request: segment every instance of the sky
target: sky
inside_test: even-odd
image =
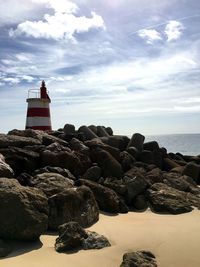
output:
[[[116,134],[123,134],[130,135],[138,131],[144,135],[157,134],[190,133],[200,133],[200,1],[194,0],[65,0],[0,0],[0,132],[7,132],[12,129],[24,129],[25,125],[27,105],[26,100],[29,89],[39,89],[42,80],[45,80],[51,99],[51,117],[53,129],[61,128],[67,123],[74,124],[77,128],[82,125],[100,125],[111,126]]]

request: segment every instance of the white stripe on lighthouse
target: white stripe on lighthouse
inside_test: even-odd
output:
[[[26,127],[39,126],[51,126],[51,121],[49,117],[27,117],[26,123]]]

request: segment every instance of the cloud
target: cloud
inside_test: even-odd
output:
[[[184,29],[184,27],[182,23],[178,21],[174,20],[171,20],[166,26],[164,31],[167,36],[167,40],[168,42],[179,39],[182,34],[182,33]]]
[[[159,32],[154,29],[143,29],[138,31],[138,35],[142,38],[145,39],[148,44],[152,44],[155,41],[162,40],[162,38]]]
[[[78,7],[76,4],[66,0],[52,1],[54,0],[43,0],[41,1],[37,0],[33,0],[34,2],[46,4],[53,9],[55,13],[53,15],[45,14],[43,20],[35,21],[30,21],[28,20],[19,24],[16,29],[10,29],[9,32],[10,37],[13,37],[23,35],[30,37],[39,38],[51,39],[58,40],[70,40],[75,41],[74,33],[82,33],[87,32],[93,28],[98,29],[105,29],[104,21],[102,17],[94,12],[91,12],[91,17],[81,16],[77,16],[76,14]]]

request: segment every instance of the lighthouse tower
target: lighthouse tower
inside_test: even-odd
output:
[[[47,131],[52,129],[51,125],[50,110],[49,105],[51,101],[48,95],[44,80],[41,85],[40,90],[37,89],[33,89],[29,90],[28,95],[27,101],[28,105],[27,112],[26,125],[26,129],[30,129]]]

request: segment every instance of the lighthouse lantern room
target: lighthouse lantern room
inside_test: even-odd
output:
[[[40,89],[30,89],[28,92],[28,96],[27,100],[26,100],[28,104],[27,111],[26,125],[26,129],[43,130],[43,131],[52,130],[51,124],[50,109],[49,105],[51,101],[48,94],[46,86],[44,81],[43,80]]]

